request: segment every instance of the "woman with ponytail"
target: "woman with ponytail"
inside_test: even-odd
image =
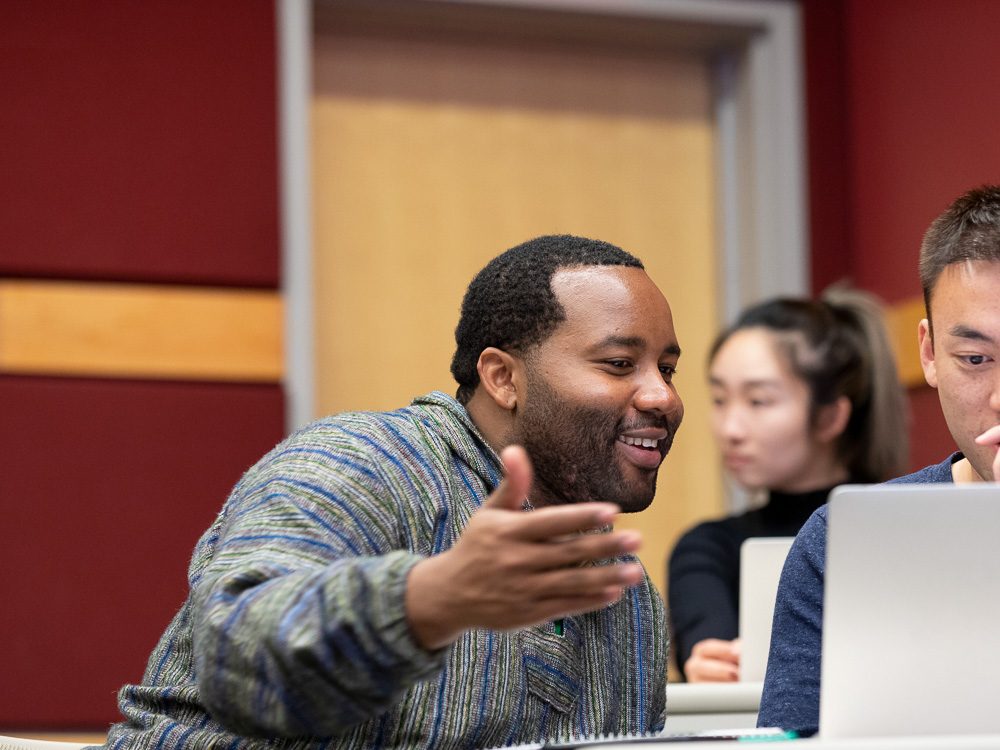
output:
[[[732,681],[738,678],[739,644],[737,637],[740,545],[750,536],[794,536],[836,485],[850,482],[874,484],[902,474],[907,460],[905,402],[878,303],[867,293],[836,287],[826,292],[820,301],[777,299],[750,308],[714,342],[709,359],[709,384],[713,399],[712,426],[728,475],[758,499],[758,507],[744,514],[698,525],[680,539],[669,562],[669,606],[678,664],[688,681]]]

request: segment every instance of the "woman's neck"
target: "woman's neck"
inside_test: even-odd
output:
[[[838,460],[822,460],[809,466],[791,481],[770,488],[771,492],[778,492],[788,494],[800,494],[830,488],[846,482],[850,479],[850,473],[846,465]]]

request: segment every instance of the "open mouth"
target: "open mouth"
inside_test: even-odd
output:
[[[658,437],[639,436],[620,434],[617,440],[632,463],[645,470],[654,470],[658,468],[669,446],[668,436]],[[663,431],[655,431],[662,435]]]
[[[643,438],[636,438],[620,435],[618,440],[628,445],[654,450],[658,450],[660,443],[663,441],[659,439]]]

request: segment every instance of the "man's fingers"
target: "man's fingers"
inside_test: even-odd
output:
[[[992,465],[993,481],[1000,481],[1000,424],[991,428],[976,438],[975,442],[981,445],[992,445],[997,448]]]
[[[504,465],[506,476],[497,489],[483,502],[483,507],[512,510],[521,510],[530,492],[533,475],[530,460],[522,447],[518,446],[509,446],[502,451],[500,455]]]
[[[977,437],[975,440],[978,444],[987,444],[991,443],[996,444],[1000,444],[1000,425],[996,425]]]
[[[538,574],[532,578],[533,598],[538,601],[548,601],[581,598],[603,597],[609,592],[619,592],[623,589],[632,587],[643,579],[644,573],[640,565],[633,563],[599,566],[591,566],[549,571]],[[617,594],[612,601],[618,599]]]
[[[611,605],[621,599],[628,587],[617,585],[610,585],[593,589],[588,589],[586,593],[554,596],[536,601],[520,610],[532,624],[589,612]]]
[[[591,503],[555,506],[537,509],[519,519],[519,536],[528,541],[546,541],[584,532],[611,526],[620,509],[612,503]]]
[[[547,543],[533,545],[529,550],[530,560],[525,561],[534,569],[539,570],[563,568],[589,562],[605,560],[635,552],[641,545],[641,533],[633,530],[625,530],[618,532],[591,534],[576,534],[552,539]]]

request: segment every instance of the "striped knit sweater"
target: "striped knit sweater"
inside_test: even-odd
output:
[[[319,420],[279,444],[241,479],[216,520],[199,541],[189,569],[190,594],[151,655],[142,684],[121,688],[118,701],[126,720],[110,729],[109,750],[225,748],[486,748],[559,737],[644,732],[660,728],[664,720],[667,642],[663,602],[648,579],[609,608],[565,620],[561,636],[551,624],[514,632],[470,631],[448,648],[429,653],[413,642],[404,617],[405,576],[420,559],[449,548],[503,474],[499,458],[479,434],[465,410],[451,397],[436,392],[394,412],[344,414]]]

